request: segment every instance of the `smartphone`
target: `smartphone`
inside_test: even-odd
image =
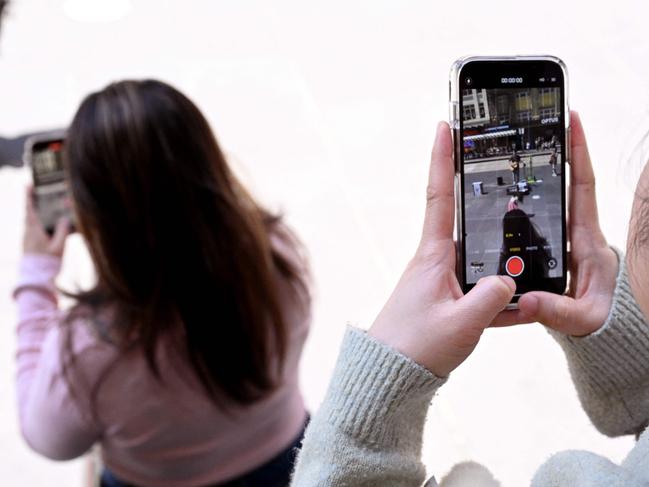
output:
[[[552,56],[513,56],[509,57],[468,57],[457,60],[452,66],[449,86],[450,118],[454,142],[456,213],[456,235],[458,246],[457,275],[464,292],[470,291],[480,278],[490,275],[509,275],[516,281],[517,289],[508,309],[516,309],[519,296],[530,291],[545,291],[562,294],[566,291],[567,276],[566,193],[567,165],[570,159],[570,133],[566,66],[560,59]]]
[[[63,162],[63,148],[65,141],[65,131],[54,131],[29,137],[25,142],[23,161],[32,168],[34,205],[39,218],[46,232],[52,236],[58,221],[61,217],[67,217],[74,228],[74,216],[68,189]]]

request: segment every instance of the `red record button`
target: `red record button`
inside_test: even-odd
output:
[[[517,256],[512,256],[507,260],[505,268],[507,273],[512,277],[516,277],[520,276],[523,272],[525,267],[524,262],[522,258]]]

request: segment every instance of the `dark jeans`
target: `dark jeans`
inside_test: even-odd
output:
[[[265,464],[250,472],[238,478],[225,483],[211,486],[209,487],[288,487],[295,460],[303,439],[304,429],[290,446]],[[131,484],[125,483],[116,478],[109,470],[104,469],[101,478],[101,487],[137,487]],[[307,417],[305,428],[309,421]]]

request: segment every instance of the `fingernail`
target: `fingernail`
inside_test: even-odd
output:
[[[442,121],[438,122],[436,131],[435,142],[436,142],[439,140],[440,136],[442,133],[442,131],[446,129],[446,123]]]
[[[517,287],[515,280],[508,276],[500,275],[501,276],[497,276],[504,282],[505,282],[510,289],[515,292]]]

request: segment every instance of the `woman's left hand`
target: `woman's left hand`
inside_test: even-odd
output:
[[[33,189],[28,186],[26,197],[26,211],[25,226],[23,242],[23,250],[25,254],[44,254],[58,257],[62,257],[64,250],[66,238],[70,233],[70,223],[68,219],[63,217],[58,221],[53,235],[50,237],[44,229],[34,207],[33,200]]]

